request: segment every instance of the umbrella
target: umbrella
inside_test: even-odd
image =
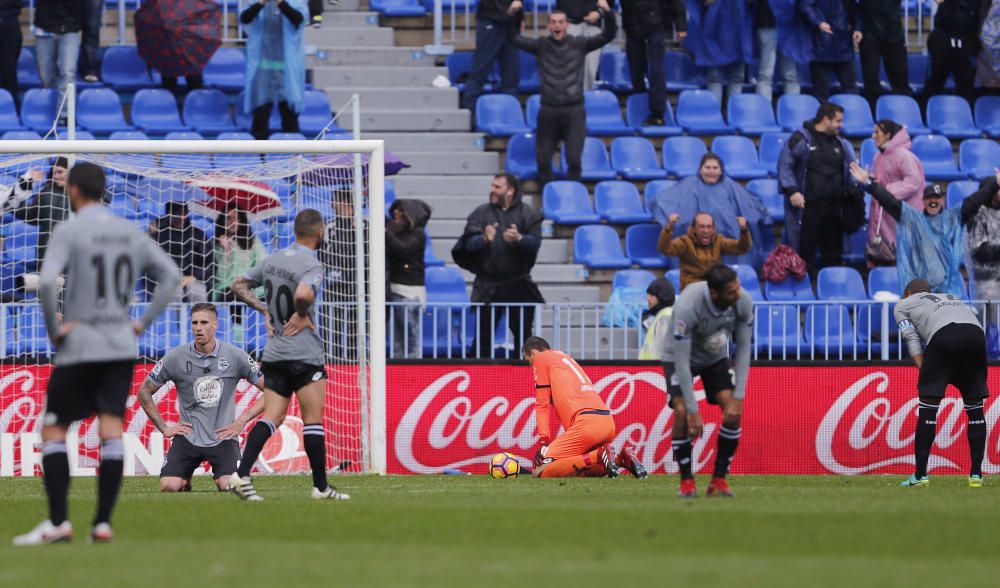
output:
[[[220,177],[187,181],[188,184],[202,189],[208,197],[191,203],[191,210],[207,216],[235,207],[245,211],[250,219],[256,221],[280,215],[285,211],[277,193],[266,183],[244,179]]]
[[[301,177],[302,183],[317,185],[328,185],[351,181],[353,177],[353,170],[354,158],[353,154],[338,153],[336,154],[326,154],[317,156],[312,160],[321,166],[304,172]],[[386,176],[394,175],[403,169],[411,167],[389,151],[385,151],[384,172]],[[368,154],[362,154],[361,161],[363,166],[368,164]]]
[[[200,74],[221,44],[220,13],[218,5],[212,0],[144,0],[135,14],[135,30],[138,52],[148,65],[160,71],[162,75],[172,77]]]

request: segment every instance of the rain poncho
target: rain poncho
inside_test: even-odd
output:
[[[905,202],[919,211],[923,210],[922,196],[925,188],[924,171],[919,159],[911,152],[911,138],[905,129],[900,129],[889,141],[880,152],[875,155],[872,165],[872,176],[898,199]],[[868,242],[872,243],[876,234],[881,237],[887,248],[894,256],[896,247],[896,221],[890,215],[882,214],[882,206],[872,199],[869,215]]]
[[[706,6],[703,0],[685,0],[688,16],[688,33],[683,46],[693,53],[696,67],[717,67],[737,63],[751,63],[753,56],[753,31],[751,11],[745,0],[717,0]]]
[[[922,278],[930,282],[933,292],[948,293],[960,298],[964,297],[964,282],[959,270],[962,259],[962,239],[961,208],[946,209],[936,216],[927,215],[908,205],[901,205],[901,218],[897,226],[897,268],[900,284],[902,288],[913,279]]]
[[[778,50],[783,54],[799,64],[808,64],[812,58],[812,31],[808,22],[805,18],[801,17],[795,6],[799,0],[768,0],[775,19],[778,38]]]
[[[247,87],[244,98],[246,112],[260,106],[284,100],[294,112],[301,112],[305,81],[304,24],[296,27],[282,14],[274,3],[268,3],[250,24],[246,47],[247,59],[246,73]],[[310,14],[305,0],[286,0],[289,6],[304,16]]]
[[[966,267],[970,272],[975,288],[972,296],[978,300],[1000,300],[1000,209],[983,206],[969,222],[967,226],[966,251]]]
[[[980,32],[981,49],[978,58],[975,82],[976,86],[993,88],[1000,87],[1000,0],[993,0],[991,4],[985,8],[982,26]]]

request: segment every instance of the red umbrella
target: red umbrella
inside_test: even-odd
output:
[[[189,184],[202,189],[207,195],[207,199],[199,199],[190,203],[190,209],[206,216],[235,207],[245,211],[251,220],[260,220],[279,215],[284,212],[279,195],[265,183],[237,178],[218,177],[187,181]]]
[[[221,44],[220,11],[214,0],[144,0],[135,14],[135,30],[138,52],[148,65],[160,71],[161,75],[174,77],[200,74]]]

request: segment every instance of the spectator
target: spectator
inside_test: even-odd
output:
[[[801,0],[800,9],[813,28],[813,44],[810,71],[814,94],[822,103],[830,96],[829,74],[835,75],[840,83],[840,92],[845,93],[857,93],[856,69],[854,58],[854,46],[862,41],[862,36],[856,0]]]
[[[519,34],[522,17],[522,0],[513,0],[508,11],[513,17],[508,26],[508,38],[514,46],[536,55],[541,83],[541,106],[538,116],[536,144],[536,155],[539,182],[543,185],[552,179],[552,158],[560,141],[565,141],[566,163],[569,180],[579,180],[581,175],[581,160],[586,130],[586,117],[583,94],[584,62],[587,54],[602,47],[614,39],[616,31],[616,21],[605,0],[598,0],[598,11],[602,14],[603,30],[599,37],[580,38],[567,34],[568,23],[565,12],[557,9],[550,13],[547,27],[550,35],[539,39],[525,37]]]
[[[906,130],[894,121],[885,119],[877,122],[872,137],[879,151],[874,157],[871,169],[876,180],[898,199],[906,202],[919,211],[923,209],[922,196],[924,189],[924,171],[920,162],[911,150],[911,140]],[[869,267],[889,265],[896,265],[896,220],[890,216],[883,214],[882,207],[873,199],[870,206],[866,255]]]
[[[642,324],[646,332],[644,342],[639,354],[639,360],[660,360],[664,348],[665,338],[669,333],[669,326],[672,309],[675,299],[675,293],[673,285],[670,281],[664,278],[657,278],[651,282],[647,289],[647,299],[648,309],[644,311]]]
[[[307,11],[305,0],[258,0],[241,13],[240,20],[245,25],[249,25],[247,37],[247,69],[244,108],[252,113],[252,133],[257,140],[266,140],[269,135],[269,121],[272,105],[276,101],[281,117],[281,129],[285,133],[299,132],[298,115],[301,109],[305,82],[305,52],[303,24]]]
[[[975,74],[971,61],[979,51],[980,43],[978,35],[980,27],[979,13],[982,0],[936,0],[938,5],[934,20],[934,27],[927,39],[927,47],[929,59],[929,72],[926,80],[922,97],[925,103],[932,96],[944,93],[944,85],[949,76],[954,77],[956,93],[966,99],[972,105],[975,98],[974,82]]]
[[[625,46],[633,91],[639,93],[647,91],[646,77],[649,77],[648,96],[649,117],[643,122],[643,126],[661,126],[665,124],[664,119],[667,94],[663,65],[666,37],[670,29],[674,29],[679,39],[686,37],[687,23],[685,6],[681,0],[622,0],[622,22],[626,37]]]
[[[507,37],[507,29],[510,18],[508,12],[511,0],[480,0],[476,10],[476,34],[473,61],[465,83],[461,107],[474,112],[477,99],[482,94],[485,83],[495,64],[499,62],[500,76],[500,92],[517,97],[520,74],[520,60],[517,49]]]
[[[838,136],[843,124],[843,108],[833,103],[822,103],[813,121],[808,121],[790,136],[779,155],[778,170],[779,187],[785,196],[785,230],[783,242],[791,246],[807,263],[812,274],[819,268],[840,264],[843,251],[843,236],[845,229],[843,218],[844,201],[850,175],[848,166],[854,160],[846,141]],[[821,250],[822,262],[816,263],[816,249]]]
[[[745,75],[745,65],[751,62],[753,57],[752,16],[750,5],[746,0],[687,0],[688,10],[688,35],[685,44],[693,54],[696,66],[706,68],[707,86],[721,104],[723,100],[723,84],[727,87],[728,97],[741,93]]]
[[[568,23],[567,34],[576,37],[595,37],[601,34],[602,28],[599,24],[601,20],[601,14],[598,9],[596,0],[557,0],[556,8],[566,13]],[[584,63],[583,88],[585,92],[595,90],[601,52],[600,48],[587,53]]]
[[[974,288],[972,293],[975,300],[988,301],[1000,301],[1000,193],[996,183],[999,178],[988,178],[980,183],[980,190],[993,190],[993,197],[980,208],[967,224],[966,249],[966,268]],[[998,318],[998,304],[994,302],[989,304],[985,318],[986,326],[987,346],[991,358],[996,359],[1000,353],[1000,318]]]
[[[983,1],[981,15],[980,41],[982,46],[978,56],[975,77],[975,84],[979,91],[979,95],[995,95],[1000,94],[1000,0]]]
[[[680,280],[682,292],[689,284],[705,280],[708,270],[721,263],[723,255],[742,255],[749,252],[752,243],[750,230],[744,217],[738,217],[737,222],[740,228],[740,240],[726,238],[717,234],[713,217],[706,213],[700,213],[695,216],[686,235],[673,239],[673,230],[680,216],[673,212],[659,237],[657,247],[659,251],[665,255],[679,258],[681,273]]]
[[[323,0],[308,0],[308,8],[310,23],[313,28],[320,28],[322,24],[322,16],[324,9],[323,4]],[[339,3],[339,1],[335,3]]]
[[[541,229],[542,215],[530,205],[522,201],[517,178],[507,173],[495,176],[492,183],[489,202],[479,206],[469,215],[463,234],[451,253],[456,263],[476,275],[472,290],[472,302],[485,303],[478,310],[478,357],[492,357],[495,346],[493,336],[497,325],[508,307],[492,308],[492,304],[510,304],[508,316],[508,326],[513,334],[513,358],[520,357],[521,342],[532,332],[535,310],[532,304],[545,302],[530,274],[541,245]]]
[[[31,198],[34,182],[44,178],[44,174],[36,170],[27,170],[13,185],[0,185],[0,217],[16,210],[22,206]]]
[[[801,88],[798,79],[796,55],[801,55],[801,43],[788,42],[788,33],[793,31],[796,25],[794,0],[757,0],[756,10],[754,14],[754,27],[759,50],[759,61],[756,79],[756,93],[771,101],[773,97],[773,82],[776,66],[782,80],[784,94],[800,94]],[[783,26],[779,28],[779,24],[774,11],[774,6],[778,7],[779,13],[785,11],[781,18]],[[808,62],[808,57],[803,56],[799,59],[803,62]]]
[[[38,227],[37,258],[39,263],[44,259],[48,242],[56,225],[68,219],[70,210],[67,192],[68,164],[66,157],[59,156],[53,163],[46,182],[39,191],[33,202],[14,211],[14,216],[23,221]],[[29,187],[32,180],[42,180],[42,172],[30,172],[27,176]],[[23,177],[20,182],[25,182]]]
[[[236,298],[229,286],[268,256],[267,250],[251,229],[246,212],[234,206],[218,214],[215,221],[214,236],[214,268],[211,292],[211,299],[216,302],[235,302]]]
[[[357,237],[355,208],[353,202],[353,194],[348,190],[335,190],[332,197],[334,219],[326,225],[323,244],[317,253],[326,273],[326,284],[321,292],[329,313],[329,327],[332,344],[331,354],[340,361],[354,361],[357,355],[358,259],[356,245]],[[368,240],[367,223],[362,219],[364,230],[364,259],[368,257],[367,244]]]
[[[23,38],[19,20],[21,10],[23,6],[23,0],[0,0],[0,38],[4,39],[0,49],[0,88],[5,89],[10,93],[15,103],[19,100],[19,88],[17,76],[17,63],[22,47]]]
[[[431,215],[431,209],[425,202],[415,199],[397,199],[390,207],[391,221],[386,226],[385,232],[389,286],[387,293],[387,301],[403,305],[389,307],[393,346],[393,357],[419,359],[422,355],[421,311],[426,302],[425,271],[424,257],[427,237],[424,229]]]
[[[58,88],[58,98],[57,105],[62,105],[68,83],[76,81],[77,66],[79,55],[83,15],[82,0],[37,0],[35,14],[35,55],[43,88]],[[66,109],[64,106],[59,115],[59,124],[65,124]]]
[[[82,24],[80,50],[78,62],[78,69],[84,81],[90,83],[95,83],[99,81],[100,62],[99,58],[100,40],[100,35],[102,23],[104,0],[82,0]]]
[[[207,302],[208,298],[207,284],[211,281],[212,254],[204,232],[191,224],[187,203],[172,201],[166,204],[165,215],[154,222],[150,232],[159,245],[171,258],[181,271],[182,277],[180,297],[187,303]]]
[[[908,95],[913,93],[909,85],[908,62],[904,31],[902,25],[901,4],[900,0],[860,0],[859,6],[861,27],[863,34],[859,47],[865,96],[874,108],[879,96],[883,94],[880,78],[880,64],[884,65],[885,71],[893,94]]]

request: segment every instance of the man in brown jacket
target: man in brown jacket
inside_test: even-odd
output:
[[[679,257],[681,273],[680,282],[682,291],[688,284],[704,280],[709,269],[720,263],[723,255],[744,255],[751,249],[751,232],[744,217],[736,217],[740,230],[740,237],[737,241],[717,234],[713,217],[709,214],[703,212],[696,215],[686,235],[673,239],[673,229],[680,215],[674,213],[670,215],[668,224],[663,228],[658,240],[657,249],[665,255]]]

